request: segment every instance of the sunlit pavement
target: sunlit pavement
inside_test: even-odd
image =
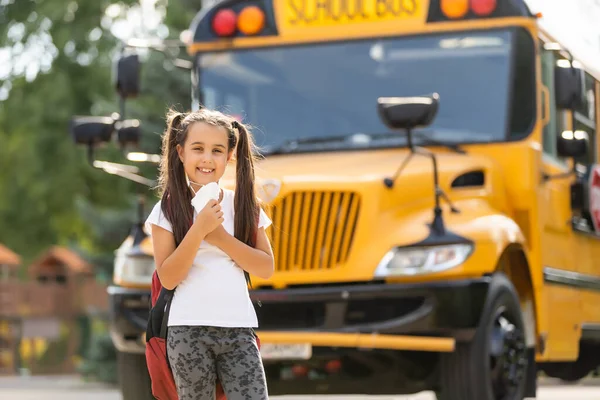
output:
[[[122,400],[119,392],[114,388],[99,384],[84,384],[75,377],[64,377],[42,377],[24,378],[0,377],[0,399],[15,400]],[[596,400],[600,399],[600,380],[588,380],[573,386],[561,385],[551,381],[541,381],[539,392],[537,399],[542,400]],[[399,400],[432,400],[436,398],[430,393],[421,393],[416,395],[406,396],[369,396],[355,395],[333,396],[274,396],[270,398],[277,400]]]

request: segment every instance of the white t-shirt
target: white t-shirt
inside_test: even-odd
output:
[[[187,276],[176,288],[170,311],[168,326],[187,325],[197,326],[238,327],[258,327],[257,316],[249,295],[247,283],[243,271],[227,254],[217,247],[203,241],[200,246]],[[223,226],[228,233],[234,235],[234,191],[223,188],[223,197],[221,204],[224,219]],[[151,233],[151,223],[172,232],[172,227],[161,209],[160,200],[154,207],[146,221],[147,231]],[[263,229],[270,225],[271,221],[265,212],[261,209],[258,227]],[[194,222],[197,215],[194,210]]]

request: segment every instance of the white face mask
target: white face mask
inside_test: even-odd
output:
[[[191,181],[186,173],[184,173],[186,181],[187,186],[196,194],[197,192],[192,185],[193,184],[197,186],[203,187],[202,186],[202,185],[193,181]]]
[[[211,199],[218,201],[220,196],[220,187],[216,182],[212,182],[203,186],[196,192],[194,198],[190,201],[195,210],[199,213]]]

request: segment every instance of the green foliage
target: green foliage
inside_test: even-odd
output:
[[[79,347],[76,352],[77,356],[84,357],[89,350],[92,333],[92,322],[90,316],[82,315],[77,317],[78,332],[80,340]]]
[[[120,111],[112,79],[113,63],[119,49],[119,42],[110,32],[112,20],[104,12],[110,4],[120,4],[125,8],[137,4],[138,0],[23,0],[5,1],[0,4],[0,47],[11,48],[12,61],[9,76],[0,81],[0,88],[10,88],[8,98],[0,102],[0,222],[0,242],[22,255],[26,264],[50,246],[58,244],[77,248],[99,263],[106,275],[110,274],[113,252],[128,234],[131,224],[136,218],[136,192],[147,193],[149,207],[156,201],[154,193],[137,184],[94,168],[88,163],[85,148],[76,148],[69,134],[69,122],[73,115],[107,115]],[[172,67],[171,57],[157,52],[150,52],[142,57],[141,96],[127,102],[125,118],[139,118],[145,135],[138,150],[153,153],[158,153],[166,108],[174,104],[186,109],[190,102],[190,73]],[[183,0],[169,0],[164,24],[169,29],[169,38],[177,38],[200,8],[199,1]],[[124,150],[111,143],[95,152],[96,159],[125,163]],[[154,178],[157,172],[156,165],[139,165],[143,176]],[[33,48],[36,53],[39,71],[30,62]],[[176,56],[186,58],[182,48]],[[165,0],[157,2],[164,6]]]
[[[107,383],[117,384],[117,367],[116,350],[108,333],[103,333],[95,336],[92,340],[88,354],[80,366],[79,371],[83,378],[89,380],[94,380]]]
[[[137,192],[146,194],[147,213],[156,200],[155,194],[147,188],[114,175],[109,175],[89,165],[85,149],[76,147],[69,134],[69,120],[76,115],[110,115],[120,109],[113,83],[113,63],[120,50],[120,41],[111,34],[111,25],[116,17],[108,17],[104,11],[112,4],[121,4],[121,16],[139,0],[0,0],[0,49],[10,49],[11,59],[9,75],[0,77],[0,241],[21,255],[25,266],[51,245],[65,245],[83,254],[96,268],[98,279],[111,281],[114,252],[128,234],[132,223],[137,220],[136,201]],[[139,118],[144,134],[138,150],[156,154],[160,149],[160,135],[164,128],[165,111],[172,105],[188,109],[190,102],[190,73],[173,67],[172,57],[187,58],[184,49],[174,49],[165,54],[158,52],[141,52],[142,68],[140,97],[127,101],[125,118]],[[117,383],[116,351],[106,329],[90,331],[89,320],[79,320],[83,342],[77,352],[84,357],[80,369],[85,378],[111,383]],[[186,29],[200,6],[200,0],[169,0],[164,21],[170,39],[177,39],[181,31]],[[124,155],[125,151],[112,143],[94,151],[96,159],[129,164]],[[66,350],[66,338],[53,342],[41,361],[42,366],[51,366]],[[145,177],[156,178],[156,165],[136,163]],[[158,7],[167,6],[167,0],[157,0]],[[10,89],[8,98],[2,99],[2,90]]]

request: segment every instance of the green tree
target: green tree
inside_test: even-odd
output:
[[[69,121],[73,115],[109,115],[120,110],[112,79],[113,63],[123,46],[112,33],[116,24],[138,5],[138,0],[0,0],[0,56],[10,54],[10,62],[0,63],[0,241],[24,256],[24,266],[49,246],[59,244],[80,250],[109,280],[112,274],[113,252],[123,241],[136,217],[136,195],[140,190],[146,194],[148,206],[157,200],[153,192],[125,179],[105,173],[89,165],[85,149],[75,147],[69,133]],[[174,68],[172,57],[185,58],[185,51],[170,49],[166,54],[152,51],[142,53],[141,96],[127,102],[125,118],[140,118],[144,134],[140,144],[140,151],[155,153],[159,150],[165,112],[172,104],[187,108],[190,102],[190,85],[189,72]],[[200,8],[200,0],[157,0],[156,7],[165,11],[163,22],[149,31],[141,29],[133,34],[154,35],[167,39],[177,39]],[[89,349],[79,349],[87,360],[82,366],[83,375],[106,381],[114,381],[115,353],[109,335],[96,328]],[[113,143],[96,150],[95,158],[125,164],[124,151]],[[156,176],[156,165],[140,165],[142,175],[152,178]]]
[[[0,0],[0,49],[9,52],[11,63],[0,74],[0,176],[0,241],[24,256],[25,264],[50,245],[60,244],[78,248],[94,257],[109,269],[112,264],[112,251],[122,242],[135,218],[135,193],[140,190],[137,184],[118,177],[106,174],[88,164],[84,148],[76,148],[69,135],[69,121],[73,115],[109,115],[119,109],[112,79],[113,63],[121,47],[119,40],[111,34],[112,25],[138,4],[137,0],[116,1],[102,0]],[[138,98],[128,101],[126,118],[140,118],[144,132],[140,150],[154,153],[158,152],[166,108],[174,104],[187,107],[190,101],[189,72],[172,67],[171,56],[156,52],[142,53],[142,92]],[[166,38],[177,38],[199,9],[199,1],[157,1],[157,8],[166,7],[166,16],[155,32]],[[96,152],[96,158],[124,163],[123,150],[111,143]],[[156,165],[142,165],[142,173],[148,177],[156,177]],[[143,188],[148,194],[148,205],[155,201],[154,194]],[[185,57],[185,52],[179,52],[178,57]]]

